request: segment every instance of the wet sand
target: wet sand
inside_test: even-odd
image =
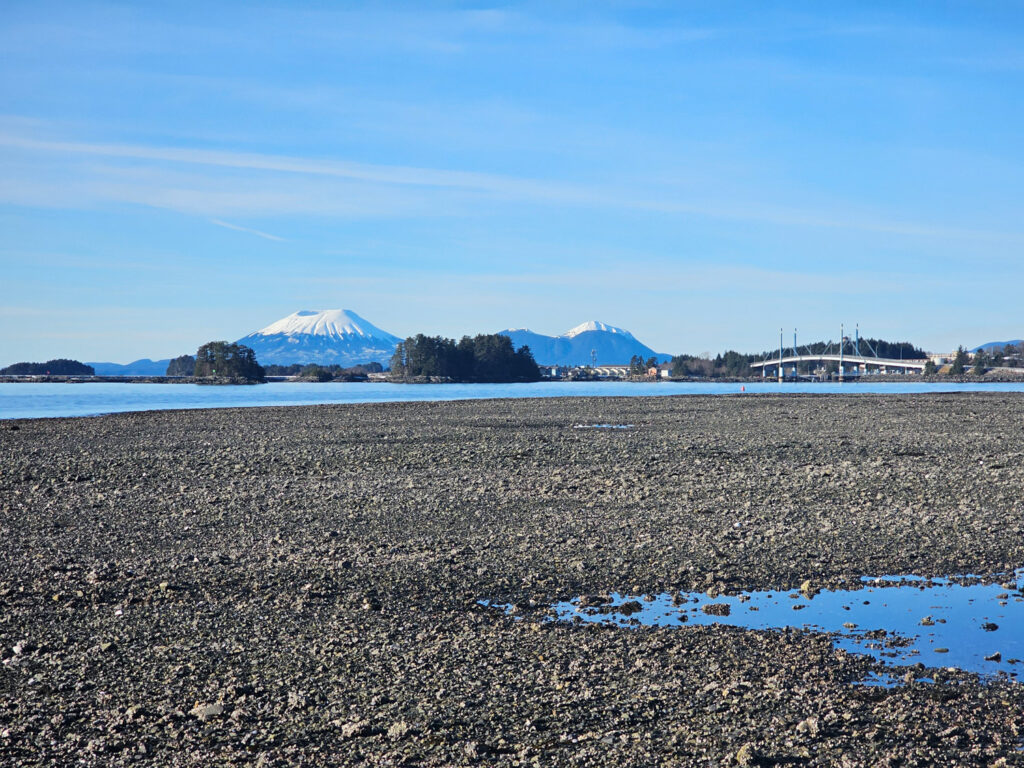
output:
[[[1024,689],[1005,679],[981,683],[969,673],[901,667],[906,684],[892,689],[855,686],[878,663],[833,649],[830,637],[801,631],[751,631],[721,626],[633,630],[546,622],[548,604],[584,595],[795,588],[808,579],[821,588],[856,584],[862,575],[974,573],[996,583],[1024,562],[1024,398],[1013,394],[855,395],[514,400],[162,412],[0,423],[0,763],[123,765],[453,765],[1024,765]],[[516,605],[514,616],[478,605],[482,598]],[[592,424],[632,424],[630,429],[576,429]]]

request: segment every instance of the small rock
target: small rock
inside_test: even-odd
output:
[[[809,717],[798,724],[796,728],[797,732],[803,735],[816,736],[820,730],[820,720],[816,717]]]
[[[631,600],[623,603],[617,608],[618,612],[628,616],[643,610],[643,608],[640,602],[635,600]]]
[[[222,715],[224,711],[223,705],[219,703],[211,704],[198,704],[190,710],[189,714],[201,720],[205,720]]]
[[[369,722],[365,720],[354,722],[344,723],[341,728],[341,735],[343,739],[352,739],[362,737],[368,735],[371,730]]]
[[[409,733],[410,729],[409,725],[403,721],[399,721],[392,724],[388,730],[387,733],[388,738],[393,741],[400,741]]]
[[[754,747],[751,743],[746,743],[738,750],[735,756],[736,763],[740,766],[752,766],[756,765],[759,759],[759,755]]]
[[[730,615],[731,611],[729,604],[725,603],[710,603],[702,606],[702,611],[707,615],[726,616]]]
[[[984,631],[989,632],[995,631],[999,628],[998,624],[991,622],[986,622],[981,625],[981,627]]]
[[[1000,652],[996,652],[983,658],[986,661],[1000,662],[1002,657]]]

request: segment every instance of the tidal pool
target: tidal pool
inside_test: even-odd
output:
[[[982,584],[969,577],[944,579],[892,576],[865,579],[866,586],[855,590],[817,590],[808,584],[803,591],[752,591],[733,596],[710,597],[699,592],[637,596],[614,593],[600,596],[592,595],[554,604],[552,620],[603,623],[627,627],[724,624],[753,629],[781,629],[790,627],[833,633],[835,646],[852,653],[869,655],[888,665],[901,666],[921,663],[929,667],[951,667],[985,676],[1007,675],[1015,680],[1024,667],[1024,568],[999,580],[1003,584]],[[891,685],[898,682],[896,676],[875,675],[864,684]],[[481,602],[510,612],[513,607]]]

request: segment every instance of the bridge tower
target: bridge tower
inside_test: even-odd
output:
[[[839,347],[839,372],[838,379],[840,382],[844,381],[844,359],[843,361],[845,340],[844,331],[844,325],[841,323],[841,329]]]
[[[780,328],[779,362],[778,367],[778,382],[781,383],[784,381],[783,352],[783,329]]]
[[[799,371],[798,369],[800,356],[797,350],[797,329],[794,328],[793,337],[793,355],[797,360],[794,364],[794,380],[798,380],[799,376]]]

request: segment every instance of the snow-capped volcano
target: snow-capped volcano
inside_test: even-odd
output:
[[[303,334],[337,337],[354,335],[371,338],[386,338],[392,336],[370,323],[351,310],[335,309],[333,310],[301,310],[271,324],[251,335],[270,336],[280,334],[292,335]]]
[[[582,333],[594,331],[599,331],[622,335],[631,339],[635,338],[631,333],[623,329],[612,326],[602,322],[592,320],[579,325],[562,334],[563,337],[572,338]]]
[[[388,363],[400,338],[377,327],[351,310],[334,309],[330,310],[300,310],[242,338],[237,342],[253,349],[259,363],[287,365],[297,363],[337,364],[347,366],[371,362]]]
[[[510,329],[499,332],[511,338],[515,347],[528,346],[538,364],[572,366],[589,365],[596,361],[598,365],[627,365],[634,356],[639,355],[645,360],[655,356],[660,362],[670,359],[669,355],[659,354],[636,339],[629,331],[597,321],[590,321],[575,327],[559,336],[548,336],[525,329]]]

